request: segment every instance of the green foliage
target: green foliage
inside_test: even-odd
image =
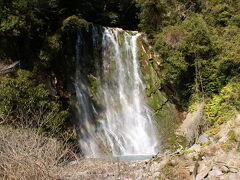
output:
[[[62,46],[63,43],[61,39],[61,35],[59,34],[55,34],[53,35],[48,37],[44,43],[44,47],[40,50],[39,57],[41,65],[42,65],[46,68],[50,67],[53,60],[57,59],[59,51],[61,50]]]
[[[234,15],[231,20],[233,22],[231,24],[235,25],[239,27],[240,27],[240,14],[236,14],[238,15]]]
[[[137,8],[138,6],[140,8],[140,12],[139,17],[140,21],[139,26],[141,30],[145,32],[150,33],[150,35],[154,34],[158,31],[161,31],[164,27],[173,25],[177,24],[193,13],[195,13],[200,12],[202,8],[202,4],[200,0],[183,1],[181,0],[170,0],[172,1],[164,0],[159,1],[157,0],[136,0],[137,4]]]
[[[232,118],[235,113],[240,110],[240,88],[239,81],[237,80],[233,80],[227,84],[221,91],[218,95],[214,95],[212,99],[206,104],[205,109],[205,114],[207,115],[207,119],[210,124],[211,125],[215,128],[219,128],[219,125]]]
[[[216,22],[216,24],[223,25],[221,26],[226,26],[231,18],[231,17],[233,13],[233,9],[232,11],[231,7],[224,3],[222,4],[218,4],[212,8],[212,13]]]
[[[58,0],[13,0],[9,1],[5,1],[1,4],[0,9],[0,37],[1,41],[0,50],[4,53],[0,53],[0,59],[10,58],[14,61],[19,60],[21,61],[21,66],[30,70],[34,67],[35,63],[39,63],[39,50],[42,49],[42,46],[49,35],[58,28],[55,21],[58,21],[59,14],[56,10],[58,4]]]
[[[239,37],[239,24],[240,2],[236,0],[222,1],[224,0],[215,0],[207,1],[199,0],[183,1],[179,0],[167,1],[163,0],[159,1],[151,0],[147,1],[139,0],[135,0],[140,9],[140,28],[149,34],[154,40],[154,48],[157,53],[161,66],[159,67],[161,72],[160,75],[163,80],[162,86],[169,86],[177,90],[181,100],[180,104],[183,106],[188,106],[190,100],[192,105],[196,99],[203,99],[217,93],[234,77],[238,76],[240,64],[239,55],[240,50]]]
[[[185,37],[185,30],[180,27],[170,27],[165,29],[164,29],[163,33],[161,33],[156,37],[155,50],[157,51],[163,67],[162,72],[163,79],[172,83],[177,83],[178,80],[183,72],[186,71],[188,63],[184,60],[184,56],[182,52],[180,51],[179,46],[182,42]]]
[[[196,99],[202,99],[205,97],[210,97],[214,94],[218,93],[232,78],[238,76],[240,64],[239,43],[239,21],[238,23],[240,9],[239,8],[239,2],[234,0],[228,1],[210,1],[207,3],[204,1],[189,1],[189,3],[181,1],[172,1],[172,4],[165,1],[153,1],[145,2],[139,1],[143,15],[142,17],[140,13],[140,22],[143,30],[154,35],[154,48],[158,55],[158,58],[161,64],[160,69],[160,74],[163,80],[162,86],[170,86],[176,89],[181,100],[180,104],[187,107],[189,103],[194,104]],[[146,6],[150,4],[157,7],[158,3],[164,4],[164,10],[159,14],[155,13],[161,21],[159,28],[151,27],[151,21],[147,19],[152,17]],[[143,23],[146,27],[142,26]]]
[[[100,80],[95,77],[92,75],[88,75],[88,79],[91,89],[92,92],[94,93],[98,93],[100,85]]]
[[[237,142],[237,137],[236,133],[232,130],[230,130],[227,135],[229,140],[229,141],[236,142]]]
[[[140,22],[139,26],[141,29],[142,30],[148,33],[152,33],[155,31],[160,30],[161,25],[163,24],[164,16],[166,12],[166,4],[162,1],[152,0],[148,1],[142,0],[137,0],[138,5],[139,5],[141,10],[140,13]]]
[[[163,32],[159,33],[155,38],[155,49],[159,56],[160,61],[162,66],[161,73],[165,84],[172,84],[176,87],[182,98],[188,101],[191,95],[201,93],[206,94],[210,94],[218,91],[220,82],[216,79],[217,73],[215,61],[218,49],[217,48],[214,35],[210,30],[206,23],[202,17],[198,15],[192,15],[184,20],[181,25],[169,26],[163,29]]]
[[[240,44],[239,40],[240,36],[240,30],[238,27],[234,26],[229,26],[225,28],[224,29],[224,30],[218,41],[221,52],[218,57],[218,61],[216,62],[220,77],[225,80],[228,80],[235,76],[239,75],[240,61]]]
[[[70,35],[74,36],[78,27],[84,25],[86,27],[87,23],[84,19],[90,22],[93,22],[108,26],[121,26],[130,29],[136,28],[138,22],[136,14],[138,9],[135,6],[135,2],[130,0],[112,0],[104,1],[100,0],[88,1],[71,0],[67,1],[63,0],[0,0],[0,59],[11,59],[14,61],[21,61],[21,67],[29,70],[44,71],[54,68],[50,66],[55,66],[57,61],[64,60],[64,56],[60,53],[61,48],[61,41],[62,37],[57,37],[57,42],[60,46],[52,48],[50,38],[56,35],[61,36]],[[64,32],[64,35],[60,34]]]
[[[48,10],[53,10],[57,5],[57,1],[55,0],[14,0],[10,2],[12,3],[7,3],[1,7],[0,6],[1,10],[0,13],[2,17],[2,18],[0,26],[0,32],[7,33],[13,33],[16,35],[20,35],[20,33],[25,33],[27,32],[29,36],[33,35],[32,33],[44,31],[46,30],[46,24],[45,24],[47,20],[43,17],[43,15],[47,16],[51,13],[56,13]]]
[[[74,15],[72,16],[71,16],[65,19],[63,22],[62,30],[65,32],[72,33],[72,32],[76,32],[78,28],[79,27],[83,27],[87,28],[89,24],[88,22],[83,19],[80,18]]]
[[[55,100],[51,100],[48,92],[43,84],[38,84],[33,75],[28,71],[22,70],[18,70],[16,77],[9,77],[0,82],[0,120],[5,124],[9,124],[16,127],[27,128],[40,128],[39,130],[55,134],[55,135],[59,133],[63,125],[68,114],[67,111],[62,111],[59,103]]]
[[[239,13],[240,8],[239,10],[240,5],[239,1],[235,0],[223,1],[216,0],[212,0],[212,1],[202,3],[204,4],[204,6],[203,13],[208,24],[212,26],[226,26],[231,24],[237,16]]]

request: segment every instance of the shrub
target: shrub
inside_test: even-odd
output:
[[[205,114],[207,115],[207,119],[209,123],[214,127],[212,128],[218,128],[220,124],[224,123],[227,119],[228,120],[234,116],[236,112],[240,110],[240,88],[239,81],[235,80],[233,80],[225,86],[218,95],[213,96],[213,98],[206,104],[205,109]]]
[[[213,14],[216,20],[216,23],[224,26],[228,25],[230,19],[233,13],[231,7],[224,3],[223,4],[219,4],[214,7],[213,8]]]
[[[64,148],[64,146],[58,141],[56,139],[48,138],[41,136],[28,130],[16,130],[0,126],[0,179],[8,179],[15,180],[20,179],[29,180],[36,179],[34,180],[53,179],[57,179],[59,175],[59,169],[57,165],[62,162],[64,162],[64,158],[66,154],[70,152],[69,148]]]
[[[235,25],[239,27],[240,27],[240,14],[236,14],[238,15],[233,16],[231,20],[233,25]]]
[[[61,110],[61,105],[55,100],[51,98],[48,92],[43,84],[38,84],[32,73],[28,71],[24,70],[18,70],[16,77],[8,77],[1,81],[0,86],[0,119],[1,123],[12,125],[16,127],[27,128],[41,128],[37,130],[45,131],[49,131],[49,133],[53,133],[58,134],[63,126],[68,113],[65,111]]]
[[[71,16],[65,19],[63,22],[62,30],[65,32],[69,33],[73,33],[77,32],[77,31],[79,27],[83,27],[87,28],[89,24],[88,22],[83,19],[80,18],[74,15],[72,16]]]

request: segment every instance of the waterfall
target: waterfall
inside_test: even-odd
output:
[[[141,78],[139,66],[137,40],[141,34],[122,31],[118,29],[108,28],[104,28],[100,31],[96,26],[92,26],[92,34],[93,56],[96,70],[95,74],[100,81],[98,88],[98,99],[104,110],[101,113],[97,112],[95,105],[90,99],[87,93],[87,84],[83,77],[85,76],[81,71],[81,62],[83,61],[84,41],[82,33],[79,31],[76,46],[76,57],[77,61],[76,68],[76,81],[75,86],[77,97],[77,102],[80,134],[79,142],[84,155],[88,157],[100,157],[108,153],[114,156],[145,155],[151,155],[156,154],[158,143],[152,112],[144,103],[144,84]],[[101,45],[101,50],[98,49]]]

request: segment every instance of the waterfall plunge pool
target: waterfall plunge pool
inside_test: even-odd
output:
[[[123,155],[108,157],[91,158],[88,159],[97,160],[113,161],[126,161],[137,162],[149,160],[157,155],[149,154],[130,154],[128,155]]]
[[[130,161],[143,161],[151,159],[151,158],[155,156],[153,155],[149,155],[145,154],[147,155],[142,154],[144,155],[138,154],[140,155],[133,154],[135,155],[130,155],[114,156],[112,158],[113,160],[117,160]]]

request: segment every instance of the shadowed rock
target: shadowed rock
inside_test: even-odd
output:
[[[19,67],[20,61],[17,61],[12,64],[1,69],[0,70],[0,76],[2,74],[6,74],[14,71],[18,68],[16,67]]]

